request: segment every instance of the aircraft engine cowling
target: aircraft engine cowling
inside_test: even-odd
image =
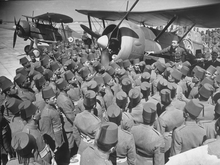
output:
[[[115,60],[120,59],[124,60],[129,58],[131,59],[138,58],[144,54],[145,46],[145,41],[143,32],[140,27],[133,23],[124,20],[120,25],[118,29],[115,29],[118,23],[118,21],[112,24],[108,25],[105,29],[102,34],[102,36],[108,36],[110,42],[112,38],[117,38],[119,41],[120,47],[119,45],[119,50],[115,59]]]
[[[16,26],[16,32],[18,36],[24,38],[28,38],[30,34],[30,26],[28,22],[24,20],[21,20],[18,26],[17,28]]]

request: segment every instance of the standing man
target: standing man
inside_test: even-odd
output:
[[[146,165],[150,164],[157,165],[164,165],[164,150],[165,145],[164,140],[161,134],[156,130],[153,127],[156,117],[157,111],[156,113],[156,108],[155,104],[151,103],[145,103],[143,109],[143,123],[140,124],[132,127],[131,131],[134,137],[136,148],[136,153],[137,158],[136,165]]]
[[[118,141],[118,127],[115,123],[109,122],[108,122],[101,125],[100,131],[95,142],[95,145],[93,146],[88,147],[87,149],[83,151],[81,158],[81,160],[80,165],[112,165],[112,164],[109,160],[109,155],[115,151],[115,148]]]
[[[203,109],[202,103],[201,105],[198,100],[194,99],[193,99],[187,103],[184,109],[184,114],[185,122],[184,124],[173,131],[173,135],[170,154],[171,156],[184,152],[202,145],[203,143],[206,139],[206,131],[204,127],[198,123],[197,122],[197,118]]]

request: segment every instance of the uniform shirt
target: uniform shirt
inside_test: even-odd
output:
[[[116,149],[117,157],[117,158],[121,159],[119,158],[126,158],[127,156],[127,161],[128,165],[135,165],[136,161],[136,152],[135,143],[133,135],[129,132],[124,130],[119,126],[118,131],[118,141]]]
[[[62,125],[60,113],[56,108],[52,106],[47,104],[44,108],[41,113],[41,118],[39,122],[39,127],[41,131],[42,134],[46,134],[50,136],[55,142],[56,146],[56,148],[61,147],[64,142],[64,138],[62,129]]]
[[[42,96],[42,92],[39,92],[35,94],[36,100],[34,103],[35,106],[41,111],[42,111],[46,104]]]
[[[177,98],[174,98],[171,103],[175,108],[179,110],[183,110],[186,104],[186,102],[178,100]]]
[[[18,95],[23,101],[28,100],[32,102],[34,102],[36,100],[35,93],[29,90],[24,88],[20,88],[18,91]]]
[[[80,153],[80,154],[89,146],[94,143],[91,141],[94,141],[96,134],[99,129],[101,122],[101,120],[97,117],[88,111],[86,110],[84,110],[84,111],[76,115],[76,117],[74,121],[74,123],[78,129],[80,134],[81,134],[81,141],[79,147],[78,153]]]
[[[105,154],[100,150],[96,147],[94,146],[90,146],[84,150],[81,156],[80,165],[112,165],[112,164],[108,159],[108,155]]]
[[[136,148],[137,158],[136,165],[146,165],[150,164],[159,165],[163,165],[164,163],[164,150],[165,144],[162,135],[151,126],[142,124],[138,124],[140,125],[134,126],[132,127],[131,132],[133,134],[135,142]]]
[[[174,130],[172,139],[171,150],[170,152],[171,156],[174,155],[184,152],[202,145],[203,143],[206,139],[206,131],[204,127],[200,124],[195,121],[186,121],[183,125],[179,127]]]
[[[21,132],[23,129],[24,125],[23,121],[20,116],[16,116],[12,117],[12,118],[9,124],[9,125],[11,129],[12,136],[18,132]]]
[[[207,140],[208,139],[215,139],[217,135],[217,133],[215,129],[215,124],[217,120],[207,120],[205,121],[200,121],[200,122],[204,127],[206,131]]]

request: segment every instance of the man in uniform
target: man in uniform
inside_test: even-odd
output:
[[[155,104],[151,103],[145,103],[143,109],[143,123],[132,127],[131,131],[134,137],[136,148],[136,153],[137,158],[136,165],[164,165],[164,149],[165,145],[164,140],[161,134],[156,130],[153,127],[156,117],[156,108]]]
[[[74,121],[74,123],[78,129],[81,136],[81,141],[79,146],[78,153],[81,154],[88,146],[92,146],[94,143],[94,141],[96,134],[100,127],[101,121],[98,117],[94,115],[92,111],[94,110],[96,103],[96,95],[94,91],[88,90],[90,91],[87,91],[84,97],[83,104],[85,108],[86,109],[82,112],[76,115],[76,117]]]
[[[200,124],[196,122],[197,118],[203,109],[203,107],[199,102],[198,100],[194,99],[193,99],[187,103],[184,109],[184,113],[185,123],[181,126],[175,129],[173,133],[172,143],[171,146],[171,150],[170,154],[171,156],[184,152],[202,145],[203,143],[206,139],[206,131],[204,127]]]
[[[82,154],[81,159],[80,165],[111,165],[113,164],[109,161],[109,157],[110,153],[114,152],[118,141],[118,127],[115,123],[109,122],[105,123],[104,122],[101,126],[99,134],[97,135],[97,139],[94,146],[91,146],[84,150]]]
[[[39,122],[39,127],[43,135],[49,135],[55,142],[55,148],[51,148],[55,151],[55,154],[57,162],[62,161],[63,161],[61,157],[62,153],[65,153],[65,149],[69,150],[68,149],[68,148],[63,145],[65,143],[64,138],[63,132],[61,119],[61,115],[56,106],[56,95],[53,90],[52,87],[48,86],[42,89],[42,96],[46,104],[44,108],[41,113],[41,118]],[[51,140],[48,139],[48,143],[51,143]]]
[[[113,104],[108,107],[107,112],[108,117],[109,121],[114,123],[118,125],[118,141],[116,149],[116,157],[112,154],[112,158],[115,162],[115,158],[116,159],[117,165],[135,165],[136,161],[136,151],[134,139],[133,135],[129,132],[124,130],[121,126],[122,117],[122,113],[120,109],[117,105]]]

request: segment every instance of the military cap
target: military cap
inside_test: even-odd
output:
[[[132,87],[132,83],[130,79],[131,78],[124,78],[121,83],[122,85],[122,90],[128,94],[128,93],[131,89]]]
[[[3,91],[7,90],[8,89],[12,86],[14,85],[11,80],[4,76],[1,76],[0,79],[1,79],[0,82],[0,87],[2,90]]]
[[[77,64],[77,68],[76,66],[78,72],[80,73],[81,69],[84,67],[82,63],[78,62]]]
[[[169,105],[171,102],[171,91],[168,89],[164,89],[160,91],[160,95],[162,104],[167,105]]]
[[[143,96],[141,92],[139,92],[141,91],[136,88],[134,88],[130,90],[128,94],[128,95],[130,99],[130,101],[133,107],[137,105],[139,103]]]
[[[82,58],[81,56],[80,62],[83,64],[87,61],[89,60],[84,56]]]
[[[27,80],[27,77],[23,75],[20,73],[18,74],[14,77],[14,82],[18,83],[16,84],[20,86],[21,85]]]
[[[219,116],[220,114],[220,99],[218,99],[216,103],[215,107],[214,111],[215,109],[215,114],[216,112]]]
[[[144,81],[149,82],[151,76],[149,72],[144,72],[143,74],[142,72],[141,78],[141,82],[146,82]]]
[[[166,65],[165,64],[158,61],[155,63],[155,66],[157,69],[158,70],[162,73],[165,71],[166,67]]]
[[[115,73],[115,69],[113,67],[109,66],[106,67],[106,71],[109,75],[113,76]]]
[[[30,154],[31,152],[32,154],[32,150],[36,150],[36,141],[34,137],[30,134],[28,134],[24,132],[19,132],[15,134],[12,138],[11,145],[13,148],[17,153],[20,157],[25,158],[29,158]]]
[[[89,90],[85,93],[84,97],[83,104],[88,107],[93,107],[96,103],[96,95],[94,91]]]
[[[52,63],[51,61],[50,68],[54,73],[57,69],[61,68],[60,67],[58,63],[59,62],[53,61]]]
[[[107,113],[109,121],[114,123],[118,125],[120,125],[120,124],[122,117],[122,112],[121,110],[117,105],[114,104],[110,105],[107,109]]]
[[[96,81],[94,80],[92,80],[88,82],[87,86],[88,90],[91,90],[95,92],[98,92],[98,85]]]
[[[50,57],[46,55],[46,56],[43,57],[40,61],[42,66],[45,67],[48,65],[50,60],[49,61]]]
[[[178,42],[179,41],[179,37],[176,35],[175,34],[172,40],[173,41],[177,41]]]
[[[72,71],[68,70],[69,71],[66,71],[64,75],[65,75],[66,82],[67,81],[72,80],[73,76],[74,78],[74,73],[73,75]]]
[[[146,124],[150,124],[154,122],[156,118],[156,106],[155,104],[151,102],[148,102],[144,104],[143,107],[143,115],[142,113],[143,118],[143,122]]]
[[[21,65],[23,65],[27,63],[28,62],[29,62],[27,58],[25,57],[21,57],[23,58],[19,59]]]
[[[169,67],[167,67],[164,72],[163,74],[165,78],[168,78],[169,77],[173,70],[173,68]]]
[[[198,100],[194,99],[191,100],[186,104],[185,109],[188,113],[195,117],[198,117],[201,112],[202,111],[204,107],[203,106]]]
[[[213,85],[214,83],[214,82],[211,78],[207,77],[206,77],[201,81],[201,85],[204,85],[205,83],[209,83],[207,84]]]
[[[141,88],[141,92],[143,96],[143,98],[148,98],[150,95],[151,84],[147,82],[142,82],[140,88]]]
[[[51,86],[48,86],[42,89],[42,98],[45,99],[50,99],[52,97],[56,96],[55,92],[54,91]]]
[[[113,62],[109,62],[111,63],[109,64],[112,68],[116,69],[121,67],[117,64],[118,63]]]
[[[121,108],[125,108],[126,105],[128,100],[127,98],[127,94],[123,91],[119,91],[116,95],[116,104]]]
[[[119,70],[118,69],[117,74],[120,78],[124,76],[125,74],[126,76],[126,70],[123,68]]]
[[[212,75],[216,72],[216,68],[212,65],[210,65],[207,69],[206,71],[210,73]]]
[[[144,73],[145,72],[151,73],[151,72],[153,69],[151,65],[145,65]]]
[[[20,67],[16,69],[16,74],[17,74],[21,73],[22,75],[27,76],[28,74],[28,73],[24,67]]]
[[[214,88],[211,84],[205,83],[199,90],[199,94],[205,98],[208,98],[213,94]]]
[[[182,66],[182,69],[181,67],[180,71],[184,76],[187,76],[190,70],[187,66]]]
[[[100,131],[98,136],[97,141],[98,146],[105,148],[106,152],[107,151],[111,149],[111,147],[113,147],[117,144],[118,140],[118,126],[114,123],[110,122],[106,122],[101,125]]]
[[[96,81],[98,85],[100,85],[104,84],[104,81],[102,76],[96,76],[95,78],[94,76],[94,81]]]
[[[37,88],[39,88],[43,86],[46,82],[46,81],[43,75],[42,74],[38,74],[34,76],[34,81]]]
[[[32,101],[26,100],[22,102],[21,102],[18,107],[21,113],[21,117],[24,121],[25,120],[29,118],[34,115],[35,115],[36,111],[37,111],[37,107],[33,104],[30,102]]]
[[[101,70],[103,66],[102,65],[99,61],[95,61],[93,64],[93,66],[96,71],[100,71]]]
[[[67,93],[71,100],[76,101],[78,101],[81,97],[80,88],[69,88],[71,89],[67,91]]]
[[[66,56],[63,56],[61,59],[61,63],[63,66],[66,62],[67,61],[70,59]]]
[[[182,77],[182,73],[176,69],[173,69],[172,73],[171,74],[172,77],[176,80],[180,81]]]
[[[198,66],[194,73],[195,77],[199,79],[200,80],[202,80],[204,78],[205,74],[205,70],[203,68],[199,67]]]
[[[118,59],[116,62],[116,63],[119,67],[123,67],[123,60],[122,59]]]
[[[106,71],[103,75],[103,79],[105,84],[107,84],[112,78]]]
[[[80,74],[83,79],[86,79],[88,76],[90,72],[88,67],[82,67],[79,71]]]
[[[40,65],[39,65],[35,67],[35,70],[41,73],[42,75],[44,71],[44,70],[42,66]]]
[[[191,63],[190,65],[189,61],[186,61],[182,63],[182,66],[185,66],[189,68],[191,67]]]
[[[136,65],[140,63],[140,59],[136,58],[138,59],[133,59],[132,62],[133,65]]]
[[[171,93],[171,98],[174,98],[176,95],[177,85],[174,83],[169,83],[168,82],[167,87],[170,91]]]
[[[56,81],[56,85],[59,90],[62,90],[69,85],[65,79],[61,78],[60,78]]]
[[[50,81],[50,79],[53,75],[53,73],[50,69],[46,69],[43,74],[46,80],[49,81]]]
[[[22,100],[12,97],[10,97],[6,102],[5,104],[7,109],[9,109],[10,112],[14,115],[18,113],[20,111],[18,107],[19,105],[22,101]]]
[[[75,70],[77,65],[76,64],[75,62],[71,60],[67,60],[64,65],[65,66],[67,67],[67,70]]]
[[[130,60],[126,59],[128,60],[124,60],[123,63],[123,67],[126,69],[131,66],[131,64]]]
[[[165,88],[167,87],[168,81],[165,79],[163,78],[159,80],[157,86],[158,91],[160,91]]]

